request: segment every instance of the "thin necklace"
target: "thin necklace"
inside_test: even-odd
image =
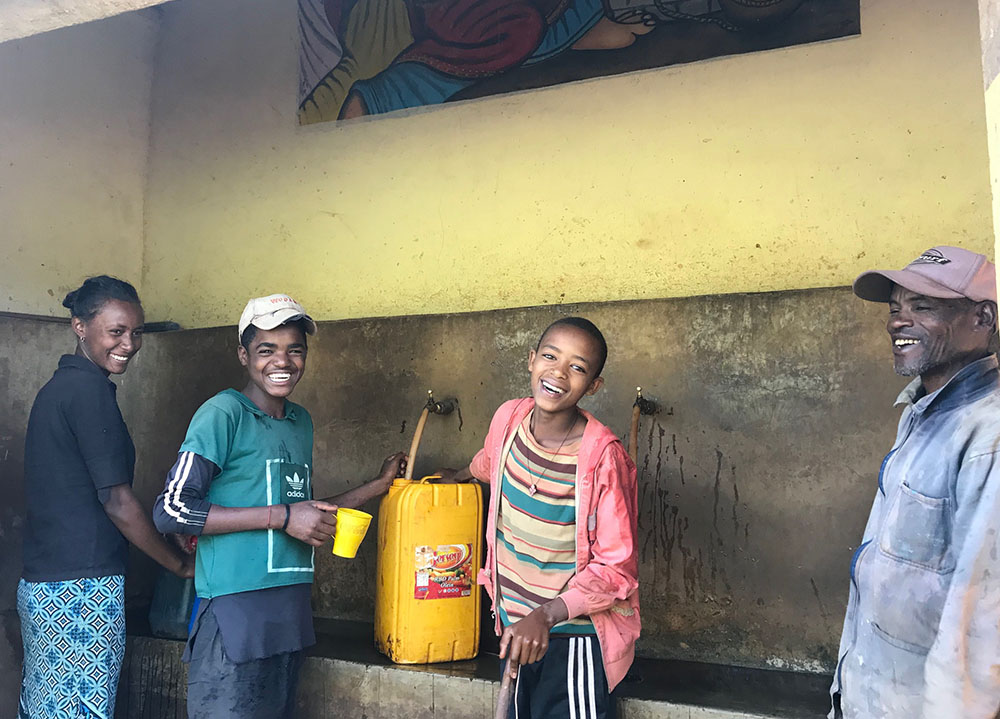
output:
[[[85,357],[94,364],[97,364],[90,356],[85,346],[85,341],[81,338],[80,342],[78,345],[82,352]]]
[[[536,475],[533,469],[530,454],[526,454],[525,458],[528,464],[529,474],[534,478],[528,490],[529,496],[534,496],[537,491],[537,485],[541,478],[541,467]],[[554,458],[560,451],[578,422],[579,416],[578,412],[555,452],[551,453],[550,460]],[[543,447],[535,436],[533,426],[535,417],[532,409],[531,416],[529,422],[529,430],[534,444],[541,450],[548,452],[550,451]]]

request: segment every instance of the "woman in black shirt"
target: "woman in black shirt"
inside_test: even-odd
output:
[[[17,595],[25,653],[18,719],[112,717],[125,642],[124,609],[124,580],[129,540],[166,568],[183,577],[193,576],[193,560],[163,540],[131,489],[136,451],[116,402],[116,387],[108,375],[123,373],[142,344],[143,311],[134,287],[127,283],[104,275],[87,279],[80,288],[68,294],[62,304],[72,312],[71,326],[78,339],[75,354],[62,356],[54,376],[37,394],[27,426],[25,453],[25,488],[27,518],[24,541],[24,568]]]

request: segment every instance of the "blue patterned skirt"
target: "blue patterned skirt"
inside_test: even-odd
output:
[[[118,683],[125,647],[124,576],[116,575],[55,582],[18,582],[17,601],[24,648],[23,672],[18,719],[112,719]]]

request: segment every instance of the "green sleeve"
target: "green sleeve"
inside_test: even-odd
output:
[[[190,423],[180,452],[190,451],[214,463],[220,470],[224,470],[233,445],[238,423],[238,407],[229,406],[236,403],[227,402],[224,397],[216,396],[207,401],[197,410]]]

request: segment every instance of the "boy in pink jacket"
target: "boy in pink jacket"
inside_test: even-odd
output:
[[[446,480],[465,481],[474,478],[490,485],[486,565],[478,575],[492,601],[501,655],[516,682],[510,716],[519,719],[614,719],[616,706],[609,694],[624,677],[634,657],[634,645],[640,630],[637,584],[637,508],[636,469],[616,435],[577,404],[600,389],[608,347],[599,329],[586,319],[571,316],[550,324],[529,356],[532,397],[507,401],[494,414],[484,446],[465,470],[443,472]]]

